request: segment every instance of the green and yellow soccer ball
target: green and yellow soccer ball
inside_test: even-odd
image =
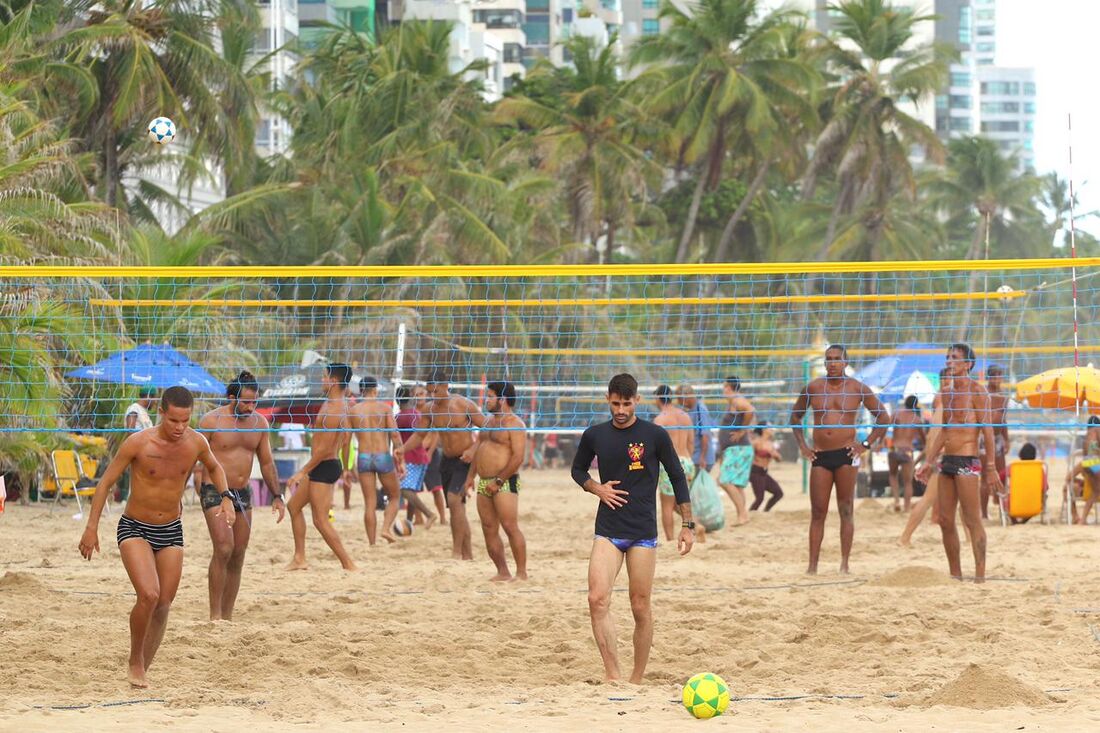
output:
[[[723,714],[728,708],[730,701],[730,694],[728,686],[721,677],[712,673],[699,673],[690,678],[683,687],[682,698],[683,705],[695,718],[702,719],[710,718]]]

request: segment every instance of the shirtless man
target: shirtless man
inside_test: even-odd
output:
[[[146,674],[162,641],[170,608],[181,578],[184,549],[181,509],[187,479],[197,461],[202,462],[222,498],[218,518],[231,528],[236,517],[225,474],[203,436],[189,428],[194,398],[186,388],[176,386],[165,390],[161,399],[159,424],[127,437],[99,481],[90,507],[88,522],[78,545],[83,558],[90,560],[94,551],[99,551],[98,524],[110,489],[128,467],[132,467],[130,495],[117,527],[117,540],[122,561],[138,598],[129,616],[131,641],[128,665],[128,681],[135,687],[148,687]]]
[[[893,506],[895,512],[902,509],[906,513],[910,511],[913,492],[914,458],[914,444],[918,437],[923,441],[926,436],[923,420],[920,415],[918,398],[914,395],[910,395],[905,398],[903,406],[897,410],[892,420],[893,430],[893,448],[888,454],[889,482],[894,502]],[[899,492],[904,494],[904,507],[899,507]]]
[[[1100,417],[1089,416],[1085,438],[1085,445],[1081,461],[1067,477],[1067,483],[1074,477],[1081,476],[1083,480],[1090,489],[1090,498],[1085,501],[1084,509],[1079,516],[1076,511],[1075,501],[1070,500],[1074,524],[1087,524],[1088,517],[1094,505],[1100,497],[1100,454]]]
[[[428,467],[424,475],[424,489],[430,493],[441,525],[448,526],[447,510],[440,472],[440,466],[442,458],[442,452],[439,446],[439,433],[430,433],[421,444],[429,457]],[[425,385],[419,385],[413,390],[414,406],[421,415],[426,414],[432,400]]]
[[[396,541],[392,528],[400,503],[399,473],[403,473],[403,445],[391,406],[378,399],[376,378],[363,376],[360,380],[359,391],[363,399],[350,410],[349,420],[351,428],[356,431],[358,450],[356,470],[365,501],[364,518],[365,528],[369,544],[375,546],[377,534],[377,493],[376,478],[386,492],[387,502],[383,515],[382,536],[389,544]]]
[[[467,492],[473,488],[476,480],[477,505],[488,553],[498,570],[492,581],[527,580],[525,538],[518,525],[518,494],[520,487],[519,469],[526,456],[527,438],[524,422],[512,412],[516,402],[516,392],[513,384],[506,382],[495,382],[487,384],[486,409],[491,414],[484,427],[486,433],[478,441],[466,481]],[[516,564],[516,573],[514,577],[510,573],[499,532],[502,527],[507,536]]]
[[[405,444],[405,451],[412,451],[428,438],[430,429],[438,429],[442,448],[441,477],[450,513],[450,525],[453,543],[452,558],[472,561],[471,535],[465,507],[467,497],[466,482],[476,445],[472,430],[485,426],[486,418],[474,403],[465,397],[449,393],[449,378],[439,372],[434,372],[428,380],[428,390],[432,400],[420,420],[420,431]]]
[[[653,422],[667,430],[687,479],[689,487],[697,470],[692,459],[694,451],[694,425],[690,416],[684,411],[673,404],[673,390],[667,385],[660,385],[655,392],[655,399],[659,411]],[[661,504],[661,521],[666,540],[671,542],[676,534],[674,528],[676,500],[670,478],[662,466],[659,473],[658,486]],[[698,525],[697,531],[701,531],[702,527]],[[699,542],[704,541],[700,535]]]
[[[738,515],[737,524],[745,524],[750,520],[746,505],[745,487],[750,483],[754,453],[749,431],[756,422],[755,407],[741,394],[741,383],[739,377],[731,376],[725,379],[722,389],[727,402],[727,411],[721,420],[722,428],[719,432],[718,444],[720,465],[719,483],[733,501]]]
[[[345,570],[352,571],[357,570],[328,517],[332,502],[334,486],[343,474],[343,465],[338,457],[346,441],[346,431],[349,427],[346,391],[351,378],[351,369],[347,364],[333,363],[327,365],[321,382],[327,399],[312,423],[321,430],[314,432],[311,443],[311,459],[287,481],[287,488],[294,493],[287,505],[290,514],[294,540],[294,556],[287,570],[303,570],[308,568],[305,555],[305,540],[306,526],[303,511],[306,505],[310,505],[313,524],[338,559]]]
[[[210,615],[212,621],[231,619],[241,580],[244,558],[249,543],[252,517],[252,494],[248,485],[252,472],[254,458],[258,458],[263,479],[273,497],[272,512],[277,515],[277,523],[284,519],[285,507],[269,438],[269,422],[255,411],[258,388],[256,377],[244,370],[227,387],[228,404],[209,412],[199,421],[198,430],[207,435],[215,457],[224,470],[230,487],[229,493],[239,520],[229,527],[222,516],[221,508],[222,498],[204,467],[197,463],[195,486],[199,488],[200,499],[213,545],[213,550],[208,572]]]
[[[961,509],[964,522],[969,531],[975,562],[975,581],[984,583],[986,562],[986,535],[981,517],[979,483],[983,474],[995,492],[1002,492],[1002,487],[996,468],[991,403],[988,392],[969,375],[974,363],[974,351],[966,344],[955,344],[948,349],[946,365],[951,377],[950,387],[942,392],[944,427],[927,450],[926,461],[917,475],[923,480],[927,480],[937,459],[943,454],[939,463],[938,498],[940,527],[952,577],[961,580],[960,544],[956,523],[956,509]],[[978,459],[978,433],[984,435],[985,458],[984,463]]]
[[[997,473],[1002,486],[1007,479],[1007,470],[1006,455],[1010,442],[1007,423],[1008,396],[1002,393],[1003,381],[1003,371],[1001,367],[993,365],[986,370],[987,382],[987,390],[989,394],[993,427],[995,453]],[[981,515],[983,519],[988,519],[988,505],[993,492],[989,483],[983,479],[981,483]]]
[[[846,347],[835,345],[825,351],[826,376],[811,381],[797,398],[791,414],[792,431],[803,457],[812,462],[810,478],[811,515],[808,574],[816,574],[830,498],[834,484],[836,489],[838,511],[840,515],[841,558],[840,573],[847,573],[854,534],[854,495],[860,455],[881,438],[887,428],[888,413],[868,386],[844,374],[848,364]],[[876,426],[866,441],[856,442],[855,422],[861,407],[865,407],[875,419]],[[812,408],[814,418],[813,449],[806,443],[802,421],[808,408]]]

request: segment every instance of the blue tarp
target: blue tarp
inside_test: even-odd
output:
[[[159,345],[145,344],[110,356],[95,364],[67,372],[66,377],[73,378],[164,389],[174,386],[183,386],[196,393],[215,394],[220,395],[225,393],[225,385],[206,372],[204,368],[167,344]]]
[[[914,371],[919,371],[926,375],[934,386],[938,387],[938,373],[946,364],[946,345],[912,342],[898,345],[897,354],[882,357],[864,366],[855,372],[855,378],[878,391],[881,399],[888,401],[898,401],[907,396],[903,393],[907,382]],[[986,370],[987,361],[978,357],[972,371],[975,375]],[[916,350],[933,350],[935,353],[905,353]]]

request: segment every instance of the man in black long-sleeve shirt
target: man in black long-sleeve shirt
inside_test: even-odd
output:
[[[695,541],[688,484],[670,437],[664,428],[636,417],[637,382],[630,374],[619,374],[610,380],[607,398],[613,420],[587,428],[582,437],[572,467],[572,477],[580,486],[600,499],[588,575],[590,617],[596,642],[603,660],[607,680],[618,680],[620,676],[615,629],[609,608],[612,589],[625,557],[627,568],[631,606],[634,619],[634,662],[630,682],[641,683],[652,643],[653,625],[650,601],[655,567],[657,539],[656,499],[659,465],[664,465],[684,521],[677,545],[681,555],[687,555]],[[597,458],[600,480],[591,479],[589,472],[593,458]]]

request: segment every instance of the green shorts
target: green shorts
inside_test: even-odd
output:
[[[732,485],[742,488],[748,485],[754,453],[753,445],[748,444],[727,447],[723,453],[720,470],[719,483],[725,485]]]
[[[507,493],[518,494],[520,486],[519,475],[515,474],[505,481],[496,493]],[[493,478],[479,478],[477,482],[477,493],[490,498],[495,495],[489,491],[489,486],[496,483]]]
[[[664,467],[660,466],[658,486],[661,494],[668,496],[674,496],[674,491],[670,480]],[[688,484],[693,481],[695,474],[695,465],[690,458],[679,456],[681,467],[683,468]]]

